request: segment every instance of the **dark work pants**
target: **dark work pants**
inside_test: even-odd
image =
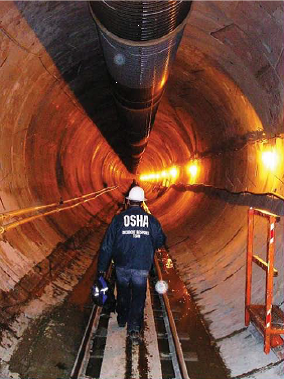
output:
[[[126,269],[117,267],[116,269],[117,285],[117,305],[118,321],[122,323],[127,322],[127,329],[129,332],[134,330],[139,332],[143,323],[147,284],[148,272],[147,270]]]

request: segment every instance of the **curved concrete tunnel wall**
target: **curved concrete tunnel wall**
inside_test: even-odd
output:
[[[0,243],[1,269],[0,284],[2,302],[16,288],[17,284],[48,256],[59,243],[63,242],[95,219],[98,225],[109,222],[125,192],[133,179],[114,152],[114,148],[119,149],[122,144],[113,98],[95,27],[86,2],[1,2],[1,18],[0,85],[1,89],[0,168],[0,212],[6,212],[11,210],[50,203],[99,190],[105,186],[119,185],[118,189],[81,207],[29,223],[6,233]],[[167,87],[158,111],[147,149],[139,167],[139,173],[161,170],[175,164],[182,169],[191,157],[197,156],[202,164],[198,182],[233,192],[249,191],[256,193],[272,192],[283,195],[283,163],[279,164],[276,176],[264,171],[260,163],[261,141],[274,143],[283,156],[283,4],[279,2],[195,2],[193,6]],[[162,193],[151,184],[144,182],[151,211],[160,219],[168,235],[168,245],[181,276],[194,296],[212,335],[216,340],[223,358],[233,377],[246,374],[247,378],[279,378],[283,369],[278,358],[271,353],[266,357],[262,352],[263,347],[244,327],[245,258],[247,227],[247,210],[252,198],[245,199],[242,206],[234,196],[223,196],[203,191],[185,191],[179,187],[167,189]],[[277,225],[276,265],[280,275],[275,282],[275,303],[283,307],[283,222]],[[255,244],[258,251],[264,252],[267,242],[263,236],[266,227],[262,220],[257,220]],[[264,276],[257,269],[253,296],[261,302],[264,292]],[[267,207],[267,202],[262,196],[257,205]],[[268,201],[269,209],[278,211],[273,202]],[[182,184],[188,184],[185,174]],[[102,212],[108,206],[110,213]]]

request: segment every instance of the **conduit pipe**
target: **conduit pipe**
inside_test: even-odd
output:
[[[16,216],[20,216],[36,211],[43,210],[49,208],[58,206],[58,202],[57,202],[46,205],[38,206],[36,206],[27,208],[13,211],[7,212],[0,214],[0,222],[3,222],[6,218],[6,220],[12,218]],[[111,190],[112,190],[118,187],[116,186],[115,188],[111,187],[102,189],[103,190],[93,192],[88,194],[77,197],[67,200],[62,200],[62,202],[60,202],[61,205],[70,203],[71,202],[87,198],[88,197],[95,195],[99,195],[109,191],[105,191],[111,188]]]
[[[121,125],[125,132],[126,138],[125,155],[121,158],[126,167],[131,173],[135,173],[145,150],[162,94],[179,45],[191,6],[191,1],[141,1],[137,2],[107,1],[90,2],[90,8],[97,27],[104,56],[111,80],[118,113]]]
[[[29,222],[33,221],[42,217],[48,216],[62,211],[69,210],[83,204],[96,199],[98,197],[108,192],[115,190],[119,186],[115,186],[106,188],[96,192],[72,199],[64,201],[62,201],[58,207],[58,203],[55,203],[47,205],[35,207],[32,207],[15,211],[8,212],[6,213],[0,214],[0,224],[3,220],[23,215],[40,210],[43,210],[49,208],[56,207],[53,210],[35,215],[28,217],[26,217],[18,221],[13,222],[5,225],[0,225],[0,236],[6,232],[19,226]],[[67,206],[63,206],[65,204],[76,201],[76,200],[80,200],[74,204]],[[91,198],[86,198],[91,196]]]

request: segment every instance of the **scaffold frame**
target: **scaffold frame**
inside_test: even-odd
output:
[[[246,273],[246,287],[245,310],[245,324],[247,327],[251,321],[257,327],[264,336],[264,351],[267,355],[270,352],[271,348],[279,346],[284,344],[284,341],[279,334],[284,334],[284,329],[283,325],[284,317],[283,311],[277,305],[273,305],[273,283],[274,277],[278,276],[278,272],[274,267],[275,239],[275,224],[280,221],[280,217],[264,210],[250,208],[248,212],[248,229],[247,250]],[[258,216],[265,217],[268,221],[267,250],[267,260],[265,261],[253,253],[254,231],[254,216]],[[266,272],[266,281],[265,304],[263,305],[251,303],[252,282],[252,263],[256,264]],[[277,325],[281,325],[281,327],[277,327]]]

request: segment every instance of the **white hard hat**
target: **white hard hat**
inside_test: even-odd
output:
[[[140,202],[148,200],[144,197],[144,191],[141,187],[137,186],[134,186],[130,191],[128,197],[125,198],[134,201]]]

